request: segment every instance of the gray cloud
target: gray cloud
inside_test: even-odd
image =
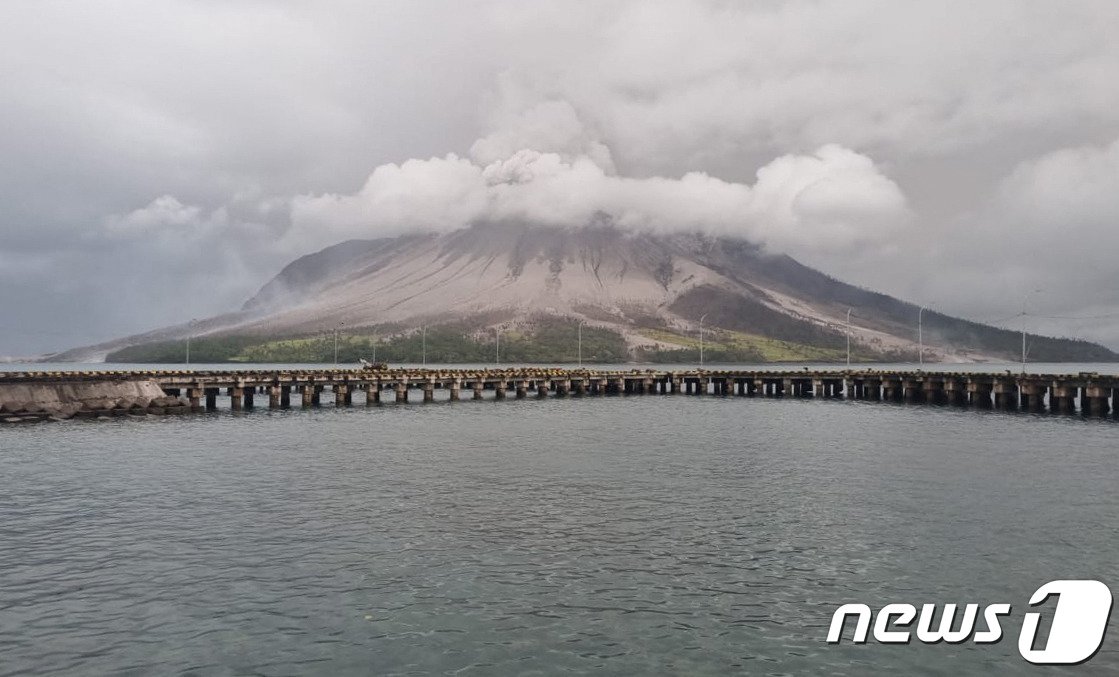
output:
[[[415,226],[440,227],[495,208],[531,216],[546,203],[573,220],[592,206],[620,212],[644,227],[672,227],[668,215],[756,238],[844,278],[982,320],[1016,313],[1024,288],[1046,289],[1030,299],[1034,314],[1088,319],[1029,319],[1048,331],[1083,335],[1119,346],[1119,322],[1103,316],[1119,312],[1115,197],[1119,46],[1108,33],[1119,21],[1119,6],[1112,2],[1028,3],[767,2],[744,4],[692,0],[611,3],[521,2],[308,3],[184,2],[163,3],[9,2],[0,9],[0,323],[0,355],[59,348],[231,309],[294,255],[341,238]],[[824,149],[864,164],[856,182],[824,171],[826,190],[775,178],[817,176]],[[388,204],[385,185],[417,191]],[[576,187],[587,200],[545,203]],[[408,202],[428,189],[424,212]]]

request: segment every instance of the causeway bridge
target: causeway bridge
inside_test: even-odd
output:
[[[376,406],[383,403],[431,402],[440,400],[610,396],[615,395],[664,395],[771,398],[829,398],[1104,416],[1116,415],[1119,376],[1085,373],[1062,375],[934,371],[828,370],[615,370],[540,368],[437,369],[433,368],[345,368],[207,371],[187,370],[0,372],[0,395],[10,386],[30,386],[74,392],[96,386],[111,395],[69,402],[61,418],[214,411],[220,402],[237,412],[258,407]],[[7,417],[58,415],[57,408],[0,401],[0,413]],[[161,397],[111,397],[113,384],[133,386],[139,383],[158,386]]]

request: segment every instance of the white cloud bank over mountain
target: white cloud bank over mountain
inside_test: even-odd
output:
[[[905,3],[888,0],[798,0],[730,3],[719,0],[624,0],[606,3],[515,0],[301,3],[112,0],[95,4],[14,1],[0,4],[0,304],[8,315],[0,330],[0,354],[68,346],[223,311],[252,292],[291,257],[340,237],[375,236],[416,224],[443,229],[470,218],[506,215],[575,222],[592,209],[650,228],[702,226],[753,238],[844,279],[981,320],[1016,313],[1025,287],[1046,289],[1031,300],[1035,314],[1094,317],[1089,321],[1033,319],[1038,330],[1081,334],[1119,347],[1119,269],[1108,256],[1118,248],[1115,163],[1119,102],[1119,3],[1102,0]]]
[[[882,174],[869,157],[835,145],[823,146],[811,155],[783,155],[759,169],[754,184],[730,182],[696,171],[677,178],[617,176],[602,159],[608,157],[605,144],[594,144],[603,151],[598,158],[525,148],[497,160],[487,150],[488,164],[456,155],[377,166],[358,193],[295,197],[289,246],[297,250],[344,239],[422,230],[453,230],[477,221],[495,220],[578,227],[590,224],[603,214],[623,228],[659,231],[704,231],[745,237],[778,251],[807,257],[820,251],[854,251],[891,240],[891,231],[905,226],[910,214],[898,185]]]

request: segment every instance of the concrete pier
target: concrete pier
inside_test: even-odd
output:
[[[474,399],[483,401],[485,390],[493,390],[495,400],[505,400],[511,389],[517,399],[525,399],[531,390],[537,398],[615,395],[680,395],[748,398],[823,399],[841,398],[869,402],[902,402],[912,405],[940,405],[1041,413],[1078,414],[1098,418],[1116,416],[1119,376],[1088,373],[1061,375],[866,370],[734,370],[620,371],[585,369],[520,368],[471,370],[459,369],[392,369],[372,370],[323,368],[304,370],[25,372],[0,373],[0,392],[34,392],[38,389],[92,387],[105,383],[154,383],[169,401],[165,405],[140,403],[139,407],[157,411],[213,412],[218,409],[220,393],[229,394],[229,408],[235,411],[252,410],[255,395],[267,396],[269,409],[290,408],[292,392],[298,394],[302,408],[319,406],[323,389],[331,389],[336,408],[351,406],[354,391],[363,391],[366,407],[380,404],[382,391],[391,389],[397,403],[407,403],[411,388],[421,389],[423,402],[434,402],[436,389],[448,390],[450,402],[460,401],[462,388],[470,388]],[[37,412],[31,405],[0,401],[3,412],[31,417]]]

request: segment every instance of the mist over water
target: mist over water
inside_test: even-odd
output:
[[[211,414],[28,426],[0,430],[5,491],[0,494],[0,676],[53,669],[74,674],[409,674],[702,674],[935,673],[973,675],[1020,671],[1028,665],[1016,654],[1017,631],[1030,594],[1044,582],[1066,577],[1119,581],[1119,540],[1111,535],[1119,510],[1111,479],[1119,469],[1116,421],[882,403],[726,397],[638,396],[390,405],[365,407]],[[833,610],[843,603],[1012,603],[1003,641],[995,645],[832,646],[823,642]],[[1119,671],[1114,630],[1085,673]]]

